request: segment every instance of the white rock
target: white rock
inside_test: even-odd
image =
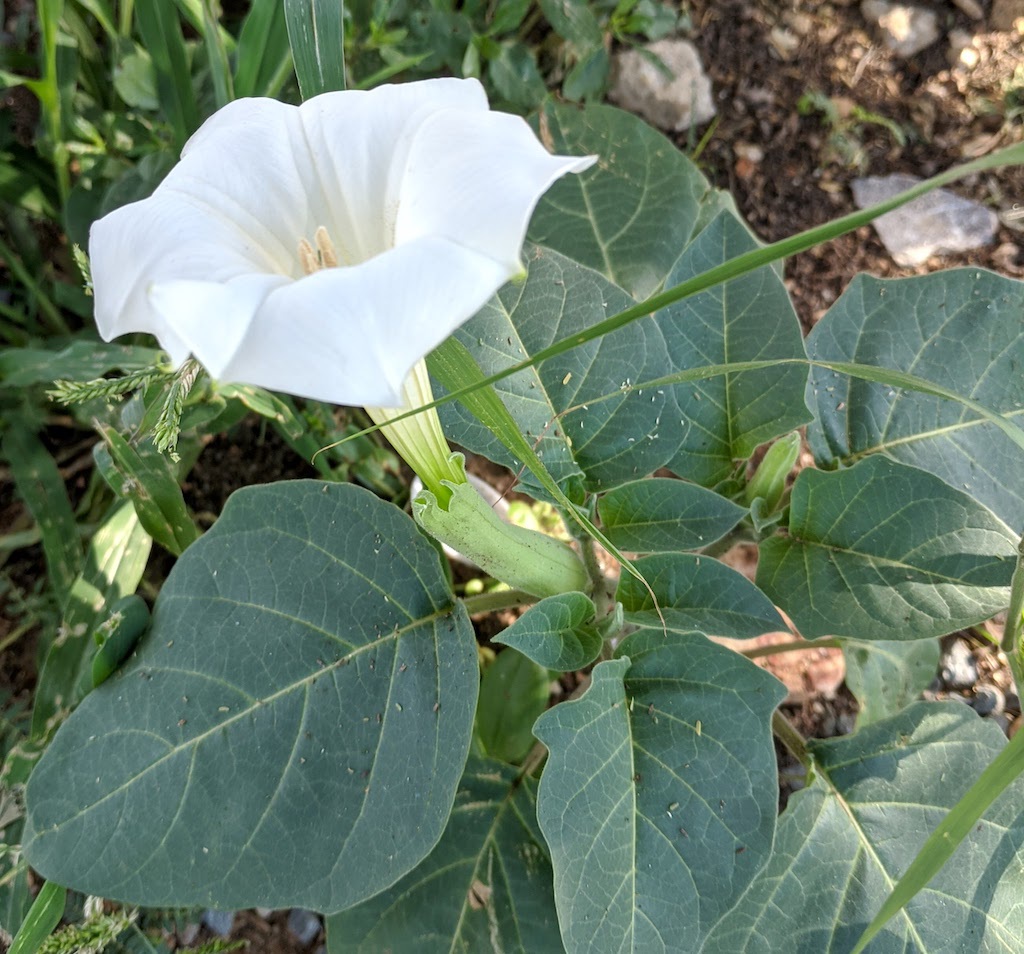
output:
[[[715,115],[710,82],[704,72],[696,48],[688,40],[668,38],[649,44],[642,51],[633,49],[620,52],[615,56],[610,98],[624,108],[637,114],[658,127],[678,132],[707,121]],[[663,63],[668,72],[657,65],[657,59]]]
[[[908,266],[921,264],[933,255],[959,252],[983,246],[992,241],[998,226],[998,217],[992,210],[943,189],[938,189],[876,219],[873,224],[883,243],[897,264]],[[856,179],[851,184],[856,205],[862,209],[890,198],[921,181],[919,177],[902,174]]]
[[[911,57],[934,43],[940,36],[937,14],[933,10],[911,5],[888,2],[884,0],[865,0],[861,5],[862,16],[872,25],[879,29],[884,43],[898,55],[904,58]]]

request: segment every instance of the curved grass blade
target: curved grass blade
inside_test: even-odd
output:
[[[51,881],[47,881],[40,890],[33,904],[9,950],[9,954],[34,954],[59,924],[65,909],[67,890]]]
[[[859,939],[851,954],[860,954],[888,921],[907,905],[914,896],[929,883],[970,833],[983,814],[1008,786],[1024,773],[1024,732],[1018,732],[983,771],[974,784],[946,816],[929,837],[907,870],[897,883],[874,919]]]
[[[346,80],[343,39],[344,0],[285,0],[284,7],[288,36],[297,77],[303,101],[324,92],[346,89]]]

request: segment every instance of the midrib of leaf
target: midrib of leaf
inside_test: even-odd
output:
[[[848,818],[865,853],[873,862],[882,876],[887,887],[891,892],[896,883],[887,870],[857,818],[853,806],[847,801],[826,770],[812,757],[814,770],[822,778],[830,792]],[[922,953],[928,951],[907,911],[904,907],[900,912],[914,941]]]
[[[938,583],[947,583],[959,586],[967,585],[962,580],[906,563],[900,560],[885,557],[837,546],[825,544],[815,540],[807,540],[792,534],[791,538],[806,546],[814,546],[829,552],[847,554],[876,563],[902,570],[909,570],[926,575],[930,579]],[[1005,587],[1009,588],[1009,580]]]
[[[486,852],[493,847],[500,860],[500,853],[494,843],[495,833],[499,823],[512,802],[515,786],[510,784],[498,807],[494,808],[495,802],[471,803],[453,811],[452,815],[459,811],[464,812],[472,808],[494,810],[494,816],[486,834],[482,841],[480,850],[472,857],[473,863],[471,876],[475,877]],[[465,900],[460,908],[459,917],[452,935],[452,942],[449,948],[449,954],[456,954],[456,947],[468,908],[468,891]],[[518,933],[519,923],[512,900],[512,894],[510,889],[508,893],[509,906],[512,910],[514,922]],[[512,884],[507,872],[502,864],[502,872],[506,885]],[[385,917],[382,913],[381,921]]]
[[[855,462],[875,453],[884,452],[891,448],[910,444],[947,435],[971,428],[993,423],[987,420],[976,418],[968,421],[964,421],[927,431],[920,431],[904,437],[891,439],[875,445],[869,448],[843,455],[844,460]],[[1011,419],[1024,416],[1024,408],[1019,410],[1000,412],[1005,419]]]
[[[413,620],[406,626],[397,628],[390,633],[362,646],[355,648],[344,656],[306,676],[292,682],[250,705],[199,734],[169,749],[165,754],[125,781],[121,785],[63,820],[60,825],[68,825],[120,793],[166,761],[192,748],[198,751],[199,746],[209,737],[227,728],[244,717],[299,689],[313,684],[316,680],[333,671],[344,667],[352,660],[391,641],[424,624],[435,623],[454,611],[456,607],[452,606],[419,619]],[[184,672],[159,666],[145,667],[150,672]],[[228,684],[235,692],[240,692],[239,687]],[[205,678],[205,673],[193,673]]]

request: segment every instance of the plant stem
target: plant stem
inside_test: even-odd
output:
[[[536,597],[532,596],[524,591],[512,589],[502,589],[476,595],[463,597],[462,601],[470,616],[482,613],[517,607],[522,605],[536,602]]]
[[[797,640],[790,642],[747,650],[741,650],[741,654],[750,659],[760,658],[781,653],[819,648],[841,648],[842,642],[835,638],[825,638],[811,641],[805,640]]]
[[[814,766],[804,738],[781,712],[777,708],[772,714],[772,731],[775,736],[808,771]]]
[[[1011,593],[1001,647],[1007,656],[1019,696],[1024,683],[1024,647],[1021,643],[1022,630],[1024,630],[1024,535],[1018,545],[1017,561],[1011,582]]]

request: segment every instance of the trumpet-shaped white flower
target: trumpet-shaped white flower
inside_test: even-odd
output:
[[[490,111],[481,85],[473,80],[442,79],[320,95],[297,107],[266,99],[244,99],[229,104],[209,119],[185,145],[181,160],[149,198],[118,209],[92,225],[89,243],[97,323],[106,341],[128,332],[152,332],[177,365],[193,354],[216,379],[260,386],[335,403],[392,407],[403,405],[402,385],[413,365],[479,309],[502,284],[522,270],[519,255],[529,219],[538,198],[562,174],[584,171],[594,159],[550,156],[522,118]]]

